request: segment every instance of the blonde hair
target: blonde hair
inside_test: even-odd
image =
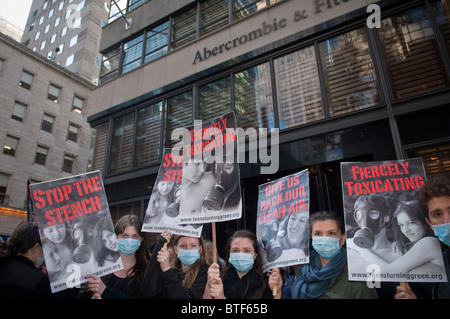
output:
[[[206,263],[205,252],[205,246],[204,241],[202,237],[198,238],[200,247],[200,258],[193,264],[189,267],[182,278],[182,284],[185,289],[189,289],[194,282],[198,274],[200,266]],[[181,262],[176,254],[171,263],[172,268],[177,269],[182,269]],[[189,237],[187,236],[182,236],[178,235],[174,237],[172,242],[174,247],[178,244],[179,240],[183,237]]]

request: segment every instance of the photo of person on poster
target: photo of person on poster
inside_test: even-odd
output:
[[[446,280],[445,270],[439,243],[429,230],[426,224],[424,212],[418,201],[418,192],[425,179],[425,174],[421,159],[412,159],[408,160],[356,163],[341,163],[343,184],[344,204],[350,280],[366,281],[368,269],[375,265],[379,272],[377,281],[441,281]]]

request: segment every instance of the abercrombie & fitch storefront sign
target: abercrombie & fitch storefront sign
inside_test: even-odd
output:
[[[297,32],[317,24],[331,19],[343,14],[367,5],[367,1],[343,0],[313,0],[309,3],[293,1],[289,2],[300,7],[292,11],[292,15],[288,17],[275,18],[271,21],[264,21],[255,29],[251,31],[212,47],[203,47],[203,49],[196,51],[192,65],[200,63],[212,57],[217,56],[225,52],[275,32],[281,32],[291,24],[295,24],[299,26],[296,30]],[[350,11],[346,4],[351,4]],[[370,12],[368,8],[367,12]],[[345,5],[346,7],[342,10]]]

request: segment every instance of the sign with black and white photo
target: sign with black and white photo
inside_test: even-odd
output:
[[[256,229],[256,234],[260,245],[264,272],[274,267],[284,267],[292,265],[307,263],[309,262],[309,182],[308,169],[302,171],[259,186],[258,207]]]
[[[123,268],[122,260],[120,256],[113,224],[110,213],[102,179],[99,171],[29,185],[30,189],[33,207],[39,229],[46,266],[49,275],[52,293],[76,286],[87,281],[86,276],[92,274],[103,276],[117,271]]]
[[[447,281],[439,240],[435,237],[426,222],[424,213],[418,201],[418,193],[426,178],[421,158],[393,161],[367,162],[355,162],[341,163],[342,184],[347,244],[348,266],[349,280],[355,281],[420,282],[436,282]]]
[[[144,232],[162,233],[165,229],[176,235],[181,235],[195,237],[200,237],[203,226],[202,224],[178,224],[178,218],[180,206],[183,159],[180,155],[172,156],[172,149],[166,149],[150,198],[144,219],[142,230]]]
[[[179,224],[194,224],[226,221],[240,218],[242,214],[242,204],[239,165],[237,161],[237,142],[235,113],[231,112],[212,121],[188,127],[185,132],[188,138],[184,138],[182,151],[183,157],[182,179],[180,205]]]

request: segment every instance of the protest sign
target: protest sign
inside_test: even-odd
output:
[[[261,252],[264,272],[275,267],[284,267],[292,265],[307,263],[309,262],[309,182],[308,169],[302,171],[259,186],[258,209],[256,227],[256,234],[261,247]]]
[[[200,237],[203,225],[201,224],[187,224],[179,225],[178,220],[181,192],[183,157],[179,155],[172,156],[172,149],[166,149],[150,198],[144,219],[142,230],[144,232],[149,232],[160,233],[165,230],[169,230],[172,234],[196,237]]]
[[[418,193],[426,178],[421,157],[407,160],[354,163],[341,163],[341,169],[344,209],[347,243],[348,268],[349,280],[357,281],[388,282],[432,282],[447,281],[439,241],[434,237],[430,227],[426,224],[424,213],[418,201]]]
[[[103,276],[117,271],[123,268],[122,260],[120,256],[115,233],[103,184],[99,171],[29,185],[30,189],[33,207],[39,229],[47,270],[49,275],[52,293],[73,287],[87,281],[86,276],[92,274]]]
[[[179,224],[193,224],[232,220],[241,218],[242,202],[241,195],[239,165],[237,161],[237,146],[236,123],[235,114],[231,112],[207,123],[203,123],[186,128],[187,138],[183,138],[182,145],[183,162],[181,194],[180,203]]]

